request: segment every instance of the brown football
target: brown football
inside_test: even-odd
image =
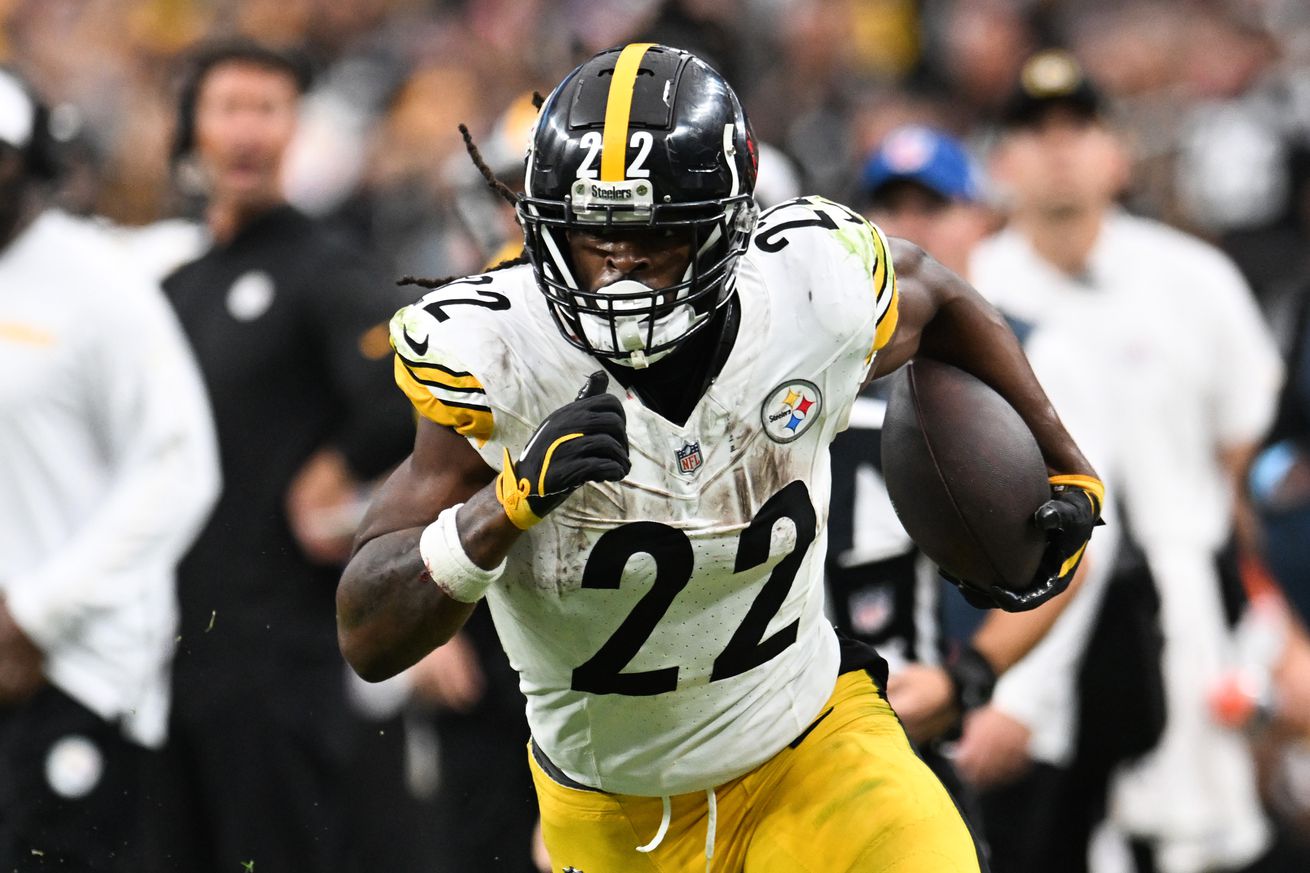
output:
[[[885,483],[896,511],[907,532],[927,556],[949,574],[963,580],[1022,592],[1031,586],[1044,548],[1045,536],[1032,522],[1034,511],[1051,496],[1046,468],[1034,436],[1012,406],[985,383],[958,368],[928,359],[914,360],[895,374],[882,432],[882,455]]]

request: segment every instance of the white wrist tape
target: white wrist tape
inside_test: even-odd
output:
[[[487,570],[479,567],[469,558],[460,541],[456,521],[457,513],[463,503],[445,509],[422,533],[419,544],[420,555],[433,581],[448,596],[463,603],[475,603],[484,596],[487,589],[502,576],[506,565],[503,559],[495,569]]]

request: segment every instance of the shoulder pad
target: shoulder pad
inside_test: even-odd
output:
[[[396,313],[390,323],[390,343],[395,352],[394,373],[398,385],[424,417],[477,441],[480,447],[490,439],[495,428],[493,413],[483,383],[466,363],[468,343],[490,342],[475,320],[461,320],[459,327],[448,321],[443,304],[449,302],[475,303],[488,309],[509,308],[503,296],[483,291],[471,293],[463,284],[439,288]]]
[[[862,216],[843,205],[819,196],[806,196],[783,202],[765,212],[761,217],[752,244],[764,253],[780,253],[789,248],[784,257],[795,258],[806,264],[827,260],[853,261],[857,266],[848,269],[866,289],[872,285],[877,331],[869,355],[888,344],[897,323],[898,290],[889,245],[883,232]]]

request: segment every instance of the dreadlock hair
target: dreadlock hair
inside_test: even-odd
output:
[[[414,286],[429,289],[436,289],[467,276],[449,276],[436,279],[416,277],[408,274],[395,281],[397,286]],[[490,273],[529,263],[526,254],[521,252],[518,256],[503,260],[484,270],[480,274]]]
[[[466,150],[472,161],[493,193],[505,200],[510,206],[516,206],[517,198],[513,191],[496,177],[491,168],[487,165],[475,143],[468,128],[464,123],[460,123],[458,127],[465,145]]]
[[[517,206],[517,196],[507,185],[497,178],[494,172],[486,163],[472,137],[467,125],[461,122],[458,126],[468,155],[491,191],[511,206]],[[460,276],[450,276],[437,279],[420,278],[411,275],[402,277],[395,283],[400,286],[415,286],[430,289],[436,289],[464,277]],[[518,256],[501,261],[483,272],[488,273],[528,263],[526,251],[521,251]],[[544,100],[539,93],[534,91],[533,100],[535,108],[539,108]]]

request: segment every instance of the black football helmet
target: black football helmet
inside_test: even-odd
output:
[[[571,72],[543,103],[527,155],[525,189],[517,205],[529,259],[554,319],[568,342],[592,354],[627,366],[644,367],[676,348],[703,326],[731,296],[738,259],[747,247],[758,214],[753,198],[757,167],[756,145],[740,102],[727,82],[706,63],[686,51],[652,44],[634,44],[600,53]],[[691,232],[694,254],[681,282],[657,289],[626,279],[596,291],[578,287],[567,237],[571,229],[592,231],[614,227],[649,227],[655,232]]]

